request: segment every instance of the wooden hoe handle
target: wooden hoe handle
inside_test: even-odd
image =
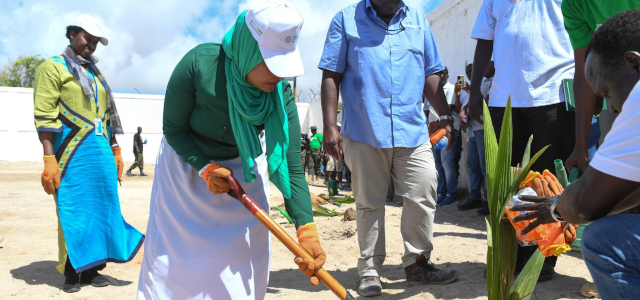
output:
[[[288,248],[296,257],[300,257],[306,260],[314,261],[313,257],[310,255],[276,222],[246,194],[238,182],[232,175],[227,178],[233,189],[227,193],[234,198],[238,199],[258,220]],[[355,299],[347,291],[338,281],[323,268],[320,268],[314,275],[337,296],[343,300]]]

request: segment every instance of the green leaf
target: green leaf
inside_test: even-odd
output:
[[[336,216],[340,215],[340,213],[334,210],[331,210],[319,205],[315,205],[314,207],[313,205],[313,212],[314,216],[318,216],[329,217]]]
[[[548,145],[544,147],[544,148],[537,152],[522,171],[515,182],[513,184],[511,189],[514,194],[518,191],[519,183],[523,181],[526,177],[531,167],[537,160],[549,147],[549,145]]]
[[[527,146],[524,153],[522,161],[520,165],[521,168],[529,164],[530,158],[531,146],[533,139],[533,135],[531,135],[528,141]],[[520,173],[525,173],[523,172],[522,172]]]
[[[528,300],[530,299],[536,284],[545,259],[538,248],[534,254],[529,260],[511,288],[509,294],[509,300]]]
[[[281,208],[277,206],[273,206],[272,208],[276,209],[278,211],[287,219],[290,224],[293,224],[293,222],[292,220],[286,211],[282,210]]]
[[[334,199],[333,202],[335,202],[343,204],[350,204],[355,203],[355,199],[351,197],[348,196],[343,198]]]

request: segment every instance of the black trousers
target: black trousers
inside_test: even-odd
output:
[[[546,169],[555,173],[554,159],[560,159],[564,161],[570,156],[575,144],[575,113],[567,112],[564,103],[560,103],[546,106],[526,108],[512,108],[513,142],[512,147],[512,167],[521,163],[530,136],[533,135],[531,150],[531,157],[545,146],[550,145],[543,155],[533,164],[532,170],[541,172]],[[516,270],[521,270],[537,248],[536,246],[523,247],[519,246],[517,255]],[[501,107],[490,107],[489,109],[497,138],[499,139],[505,108]],[[545,264],[555,267],[558,257],[552,256],[545,259]]]
[[[64,276],[67,278],[71,277],[78,276],[78,275],[73,267],[69,257],[67,255],[67,260],[65,265]],[[105,268],[106,266],[106,262],[105,264],[101,264],[94,267],[90,269],[84,271],[84,272],[99,271]]]

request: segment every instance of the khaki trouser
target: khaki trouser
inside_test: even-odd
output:
[[[131,171],[137,167],[138,167],[141,173],[143,172],[144,165],[143,154],[141,153],[134,153],[135,157],[135,162],[130,166],[129,171]]]
[[[428,260],[433,249],[433,224],[436,206],[437,173],[431,147],[429,142],[414,148],[378,148],[343,137],[343,145],[345,161],[352,173],[352,187],[356,203],[356,218],[360,257],[358,261],[359,276],[379,276],[386,255],[385,246],[385,202],[388,188],[392,180],[395,187],[396,194],[402,196],[404,200],[400,228],[405,250],[402,259],[404,267],[414,264],[418,255],[423,254]]]

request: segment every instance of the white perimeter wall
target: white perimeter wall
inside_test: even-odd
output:
[[[430,25],[438,46],[440,54],[445,65],[448,68],[450,77],[448,81],[454,84],[458,75],[465,75],[465,62],[472,63],[476,45],[476,41],[470,38],[473,27],[483,0],[445,0],[427,16]],[[468,189],[469,185],[468,172],[466,164],[466,152],[467,146],[465,133],[462,137],[462,146],[464,150],[460,161],[459,180],[458,186]],[[465,77],[466,82],[471,80]]]
[[[0,87],[0,138],[0,160],[9,161],[42,161],[42,146],[39,141],[35,128],[33,117],[33,88],[22,88]],[[144,158],[146,163],[155,163],[162,136],[162,120],[164,95],[124,94],[114,93],[116,103],[125,132],[124,136],[117,135],[118,142],[122,149],[123,159],[127,162],[134,162],[133,147],[133,136],[136,132],[138,126],[143,128],[142,138],[147,138],[148,142],[144,147]],[[303,132],[309,132],[310,108],[309,103],[298,103],[298,111]],[[320,114],[310,119],[320,120],[319,127],[321,127],[321,110],[318,103],[315,107],[314,114]],[[130,166],[126,164],[126,169]]]
[[[445,66],[448,68],[450,77],[448,81],[454,84],[458,75],[465,75],[465,61],[472,64],[476,43],[476,41],[470,38],[472,30],[483,0],[445,0],[429,14],[427,16]],[[467,82],[471,80],[465,77]]]

